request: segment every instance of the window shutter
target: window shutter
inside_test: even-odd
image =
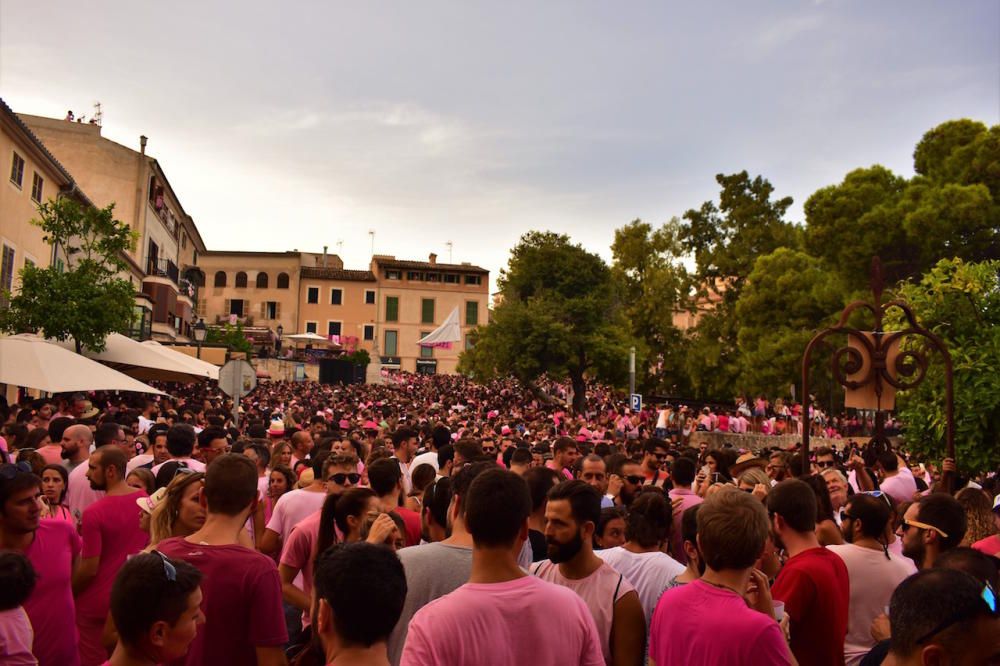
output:
[[[267,304],[266,300],[260,303],[260,317],[263,321],[267,319],[267,310],[266,312]]]
[[[279,301],[275,303],[275,319],[280,319],[281,315],[281,302]]]
[[[225,299],[225,302],[223,316],[227,318],[231,314],[232,310],[232,306],[231,299]]]

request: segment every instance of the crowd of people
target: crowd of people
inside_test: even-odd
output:
[[[528,388],[510,380],[479,384],[460,377],[398,374],[378,386],[271,382],[233,403],[209,383],[165,387],[171,398],[78,394],[0,404],[0,663],[45,666],[275,664],[616,664],[1000,664],[1000,618],[995,607],[1000,551],[1000,484],[995,469],[960,475],[953,461],[912,460],[904,450],[850,443],[803,454],[798,445],[752,449],[740,444],[770,420],[785,421],[782,405],[738,404],[732,411],[664,406],[631,413],[620,394],[597,384],[588,388],[588,412],[576,414],[567,409],[568,387],[550,380]],[[694,444],[697,429],[732,434],[718,445]]]

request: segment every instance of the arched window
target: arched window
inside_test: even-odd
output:
[[[256,277],[256,288],[260,289],[264,289],[268,288],[268,282],[269,284],[268,275],[266,272],[259,272]]]
[[[222,271],[216,271],[214,279],[214,287],[227,287],[227,277],[226,272]]]
[[[277,279],[277,283],[276,285],[278,289],[289,289],[289,277],[287,273],[282,272],[278,274]]]
[[[235,288],[246,288],[248,280],[246,272],[241,271],[236,274],[235,279]]]

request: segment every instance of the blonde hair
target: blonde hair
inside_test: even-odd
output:
[[[188,486],[198,482],[203,482],[205,474],[199,472],[175,476],[167,486],[167,493],[163,500],[154,509],[150,519],[150,539],[147,551],[152,550],[160,541],[175,536],[174,531],[180,512],[180,506],[184,493]]]
[[[742,483],[752,485],[764,485],[770,487],[770,478],[764,470],[757,468],[752,468],[745,471],[739,478],[739,482]]]

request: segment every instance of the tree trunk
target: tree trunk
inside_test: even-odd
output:
[[[573,395],[572,408],[574,413],[578,415],[584,413],[587,404],[586,387],[582,371],[570,371],[569,373],[573,390]]]

